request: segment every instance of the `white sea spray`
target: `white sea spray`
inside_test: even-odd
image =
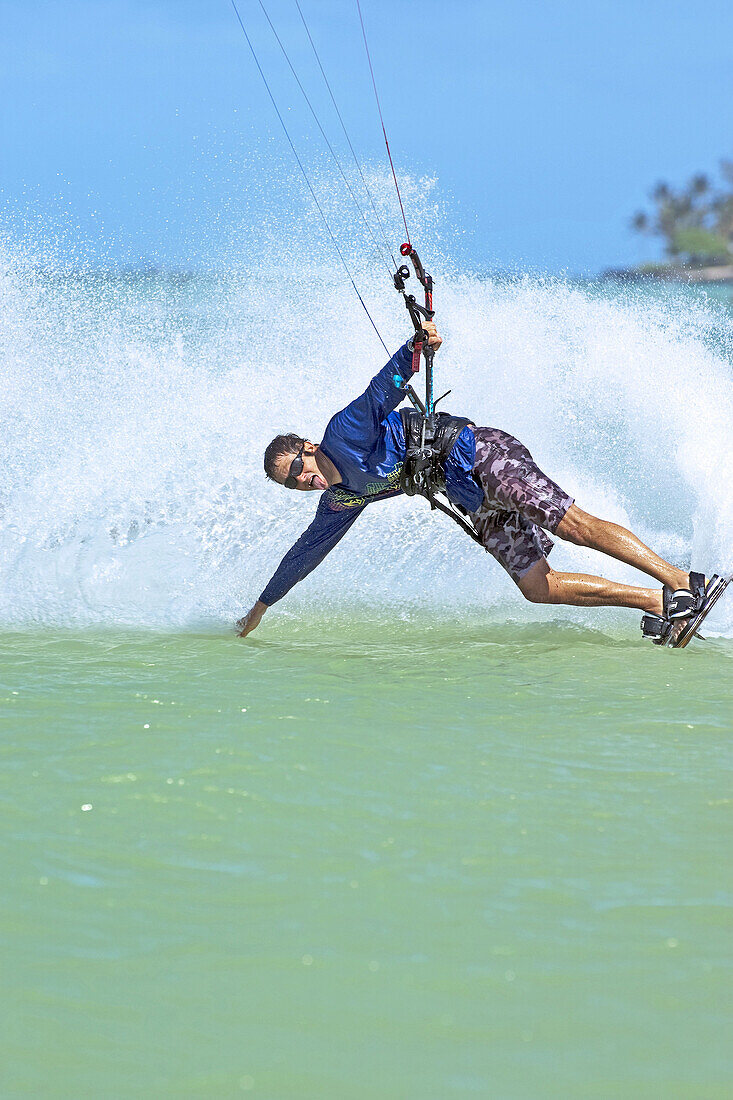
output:
[[[103,272],[35,261],[30,247],[6,244],[0,259],[2,405],[0,409],[0,622],[17,625],[31,623],[177,626],[230,621],[253,603],[283,554],[312,518],[317,497],[289,494],[263,478],[262,449],[278,431],[296,430],[317,441],[330,415],[363,389],[386,357],[337,265],[327,262],[311,221],[283,252],[250,244],[236,270],[187,274]],[[682,289],[644,286],[613,288],[537,276],[493,278],[459,270],[445,255],[426,186],[423,250],[437,280],[436,303],[445,344],[437,360],[436,392],[453,388],[445,408],[512,432],[527,444],[541,467],[590,511],[624,523],[671,560],[709,571],[733,568],[733,396],[730,311]],[[287,614],[360,605],[404,615],[418,608],[516,618],[546,617],[548,609],[527,606],[499,567],[421,500],[397,499],[370,507],[335,551],[280,606]],[[410,332],[385,270],[360,260],[358,249],[348,257],[392,351]],[[553,553],[553,564],[645,583],[633,570],[561,543]],[[629,622],[629,612],[568,611],[568,617],[592,623]],[[727,634],[733,627],[728,611],[715,626]]]

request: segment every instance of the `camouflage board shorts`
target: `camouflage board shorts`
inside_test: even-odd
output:
[[[574,500],[539,469],[527,448],[518,440],[500,429],[478,426],[474,431],[476,442],[474,476],[484,491],[484,503],[472,516],[485,548],[504,568],[516,582],[549,553],[554,543],[544,531],[554,532]]]

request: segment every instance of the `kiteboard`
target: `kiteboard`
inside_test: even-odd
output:
[[[703,607],[691,616],[684,624],[679,632],[672,630],[664,644],[674,648],[685,648],[695,636],[702,637],[698,633],[699,628],[709,613],[733,580],[733,574],[722,577],[716,575],[707,586]]]

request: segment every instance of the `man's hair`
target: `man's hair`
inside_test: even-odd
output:
[[[275,464],[278,458],[291,454],[296,455],[304,445],[306,441],[294,432],[276,436],[267,447],[264,454],[264,470],[269,479],[277,481],[276,475],[277,471]]]

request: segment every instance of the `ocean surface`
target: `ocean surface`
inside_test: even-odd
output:
[[[419,499],[375,504],[320,567],[271,611],[247,641],[234,638],[231,624],[254,602],[285,551],[311,519],[315,498],[287,493],[263,480],[261,451],[277,430],[298,430],[316,440],[330,415],[364,388],[385,356],[339,276],[300,243],[297,266],[277,260],[217,275],[103,272],[40,262],[6,247],[0,265],[0,727],[0,926],[3,1020],[0,1030],[0,1094],[4,1097],[268,1097],[280,1100],[662,1098],[725,1100],[733,1091],[731,1004],[731,733],[733,725],[733,597],[721,600],[701,640],[681,652],[642,643],[638,611],[531,607],[491,559]],[[586,283],[539,276],[487,277],[460,270],[435,247],[436,305],[446,343],[437,362],[436,392],[453,387],[445,408],[518,435],[543,467],[588,510],[627,525],[667,558],[703,571],[733,572],[733,315],[730,289]],[[359,273],[392,350],[408,334],[387,278]],[[646,584],[632,569],[558,542],[552,563]]]

